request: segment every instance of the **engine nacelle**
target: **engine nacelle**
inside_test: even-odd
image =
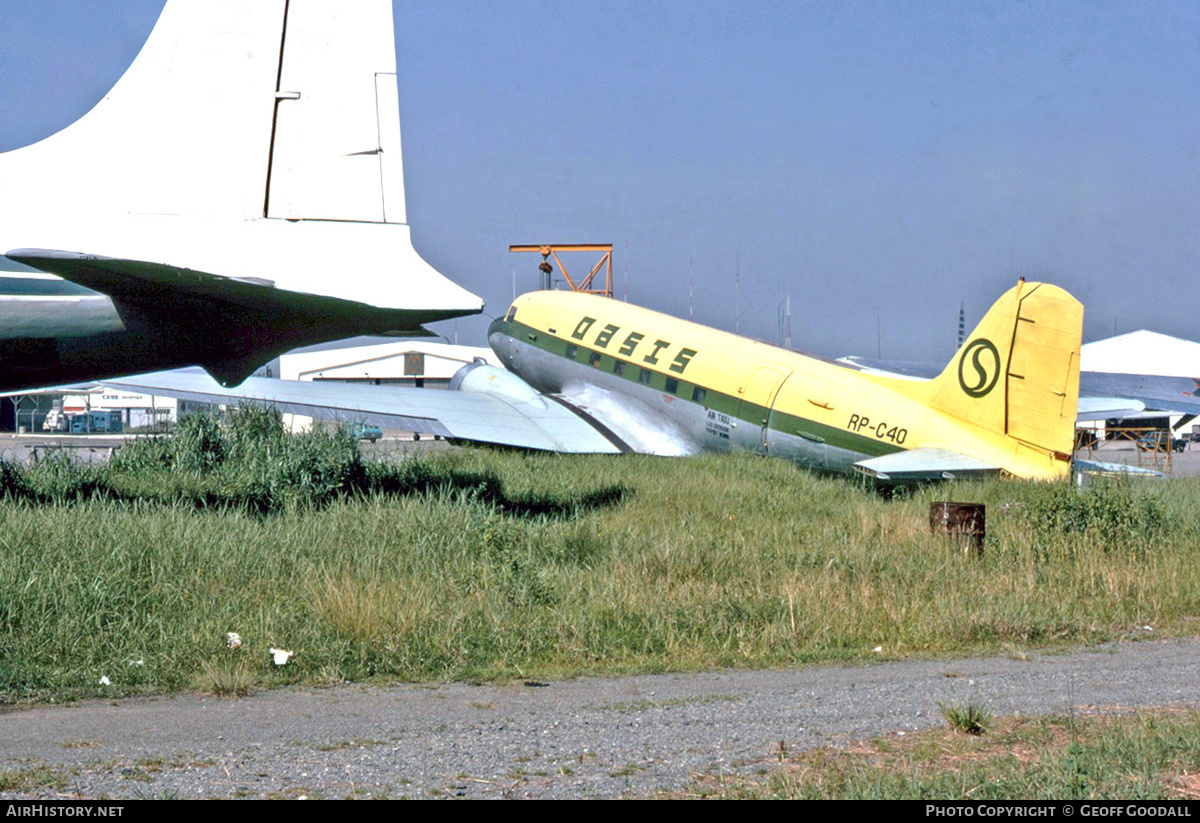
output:
[[[513,403],[533,403],[539,405],[546,403],[539,392],[515,374],[504,369],[488,364],[479,357],[475,361],[462,367],[453,375],[449,384],[449,389],[493,395]]]

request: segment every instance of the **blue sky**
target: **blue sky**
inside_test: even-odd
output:
[[[1200,7],[1193,3],[784,2],[434,2],[398,0],[395,6],[408,211],[416,247],[436,268],[486,298],[491,315],[504,312],[516,270],[519,291],[535,287],[537,256],[508,254],[509,243],[610,242],[616,244],[617,294],[643,305],[686,316],[691,275],[697,321],[778,341],[778,306],[791,294],[794,346],[828,355],[855,353],[941,361],[952,353],[960,301],[971,323],[1020,275],[1063,285],[1086,304],[1085,340],[1141,328],[1200,338]],[[132,61],[161,10],[162,0],[103,2],[0,3],[0,151],[34,141],[68,124],[94,104]],[[461,321],[459,342],[482,342],[486,320]],[[734,278],[739,270],[741,315],[735,318]]]

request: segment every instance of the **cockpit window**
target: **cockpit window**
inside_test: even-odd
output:
[[[516,306],[511,306],[505,318],[506,322],[511,322],[515,320],[516,314]]]

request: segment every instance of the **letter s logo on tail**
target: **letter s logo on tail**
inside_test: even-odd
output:
[[[988,394],[997,383],[1000,370],[1000,358],[996,346],[985,338],[977,338],[964,347],[958,366],[958,382],[963,391],[970,397],[979,398]],[[969,380],[964,372],[964,368],[969,361],[974,374]]]

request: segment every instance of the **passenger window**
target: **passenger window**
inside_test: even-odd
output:
[[[692,393],[692,401],[702,405],[705,404],[706,396],[706,389],[694,385]]]
[[[613,373],[616,375],[624,375],[625,362],[620,360],[615,360],[613,367]]]
[[[577,359],[578,346],[574,344],[568,344],[566,348],[566,357],[573,360]]]
[[[643,384],[649,385],[652,373],[649,369],[641,368],[638,377],[638,381]]]
[[[679,382],[677,378],[668,377],[666,380],[665,389],[667,393],[672,394],[677,393]]]

